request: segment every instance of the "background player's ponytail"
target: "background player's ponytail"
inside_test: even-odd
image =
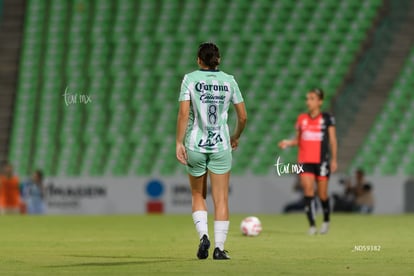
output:
[[[202,43],[199,47],[198,53],[198,57],[202,60],[205,65],[209,67],[209,69],[215,69],[220,63],[220,53],[219,49],[216,44],[209,42],[205,42],[207,43]]]

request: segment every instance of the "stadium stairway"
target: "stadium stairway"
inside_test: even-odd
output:
[[[11,130],[14,98],[17,84],[18,63],[21,45],[24,16],[25,0],[4,0],[3,3],[2,15],[0,23],[0,159],[6,158],[8,155],[8,142]]]
[[[399,22],[395,22],[392,18],[392,13],[389,9],[389,1],[383,3],[379,14],[372,29],[368,32],[368,36],[363,46],[360,51],[356,56],[355,62],[344,80],[343,86],[339,89],[336,97],[332,99],[332,108],[336,117],[336,121],[338,142],[341,146],[343,138],[353,123],[357,112],[361,102],[365,97],[369,87],[371,87],[378,70],[383,61],[383,57],[387,54],[391,43],[393,33]],[[390,21],[394,24],[389,24]]]
[[[375,78],[373,84],[367,92],[365,98],[362,102],[357,113],[356,112],[354,122],[351,126],[343,138],[340,147],[339,162],[344,170],[351,164],[353,158],[357,153],[364,140],[367,136],[377,116],[381,111],[387,99],[388,94],[391,89],[403,66],[406,59],[407,58],[414,43],[414,17],[414,5],[412,2],[408,7],[406,16],[400,27],[394,33],[390,48],[382,63],[379,68]]]

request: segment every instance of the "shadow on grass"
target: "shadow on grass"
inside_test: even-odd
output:
[[[145,257],[123,256],[113,256],[91,255],[65,255],[66,257],[87,258],[92,258],[115,259],[135,259],[137,260],[122,261],[108,262],[104,261],[76,263],[71,264],[53,265],[45,266],[51,268],[86,267],[98,267],[113,266],[136,265],[141,265],[154,264],[174,262],[184,262],[193,261],[193,259],[184,259],[164,257]]]
[[[75,254],[71,255],[62,255],[66,257],[83,258],[99,258],[116,259],[121,259],[136,258],[136,256],[127,255],[122,256],[118,256],[102,255],[86,255],[78,254]]]

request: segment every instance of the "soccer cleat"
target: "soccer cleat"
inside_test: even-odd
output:
[[[321,227],[319,233],[322,234],[327,234],[329,230],[329,222],[324,222]]]
[[[213,259],[218,260],[226,260],[230,259],[230,256],[227,255],[227,251],[225,250],[221,251],[218,247],[214,249]]]
[[[317,232],[317,230],[315,226],[311,226],[308,231],[308,235],[315,235]]]
[[[208,258],[208,250],[210,247],[210,242],[207,236],[208,235],[203,235],[203,236],[200,240],[199,248],[197,254],[198,259],[204,259]]]

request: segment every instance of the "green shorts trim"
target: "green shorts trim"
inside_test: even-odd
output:
[[[187,172],[193,176],[197,177],[205,174],[209,170],[215,174],[224,174],[230,171],[232,166],[232,154],[231,150],[227,150],[213,153],[203,153],[192,151],[187,149]]]

